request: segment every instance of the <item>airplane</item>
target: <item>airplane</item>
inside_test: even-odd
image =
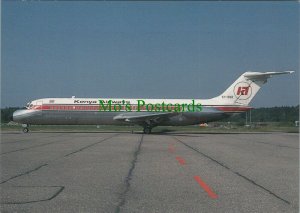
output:
[[[13,113],[13,121],[22,124],[23,132],[27,134],[29,125],[114,125],[137,125],[142,126],[144,134],[150,134],[153,128],[157,126],[178,126],[193,125],[215,121],[230,117],[235,114],[245,112],[253,108],[249,106],[250,102],[257,93],[263,84],[267,83],[267,79],[275,75],[286,74],[290,74],[295,71],[285,71],[281,72],[245,72],[229,87],[219,96],[209,99],[157,99],[97,98],[75,98],[75,95],[70,98],[45,98],[31,101],[27,104],[26,109],[22,109],[18,110]],[[184,110],[184,106],[189,109],[198,106],[197,110]],[[149,103],[153,103],[153,105],[145,105]],[[156,106],[157,103],[161,104]]]

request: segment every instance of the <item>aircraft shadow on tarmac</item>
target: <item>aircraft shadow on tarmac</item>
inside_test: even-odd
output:
[[[210,134],[219,134],[223,135],[234,134],[272,134],[275,132],[198,132],[180,131],[176,131],[164,129],[165,130],[154,131],[149,135],[168,135],[177,136],[196,137],[202,137],[199,135]],[[141,131],[31,131],[28,133],[24,133],[20,131],[16,132],[15,131],[13,132],[1,132],[1,134],[34,134],[53,133],[91,133],[95,134],[110,133],[122,133],[129,134],[127,133],[136,134],[145,134]]]

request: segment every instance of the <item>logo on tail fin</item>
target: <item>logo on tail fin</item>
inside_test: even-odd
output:
[[[249,83],[245,82],[241,82],[237,83],[234,87],[234,92],[233,90],[235,97],[239,100],[246,100],[251,97],[252,93],[252,89]]]

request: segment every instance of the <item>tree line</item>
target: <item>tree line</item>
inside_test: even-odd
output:
[[[249,122],[251,117],[251,122],[292,122],[299,121],[299,105],[297,106],[288,106],[261,108],[252,109],[252,110],[247,112],[236,115],[226,119],[226,120],[223,121],[240,122],[245,122],[247,118],[247,122]]]
[[[19,107],[7,107],[9,108],[5,108],[1,109],[1,123],[7,123],[11,121],[12,119],[13,112],[19,109],[22,109]]]

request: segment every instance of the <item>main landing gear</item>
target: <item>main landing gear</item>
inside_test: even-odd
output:
[[[26,124],[22,124],[23,130],[22,128],[23,133],[28,133],[29,131],[28,127],[30,126]]]
[[[149,126],[145,126],[143,130],[144,134],[151,134],[151,132],[152,128]]]

